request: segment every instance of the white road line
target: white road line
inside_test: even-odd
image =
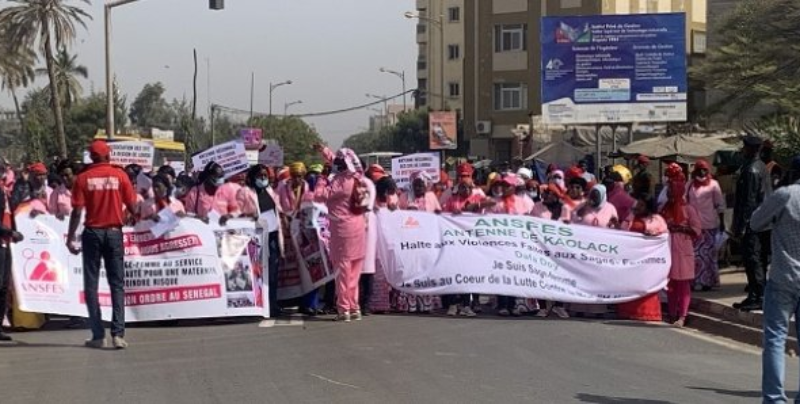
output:
[[[360,387],[353,385],[341,382],[336,381],[317,374],[309,373],[310,376],[314,377],[326,382],[336,385],[350,388],[355,389],[360,389]]]

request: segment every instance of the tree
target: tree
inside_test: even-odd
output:
[[[61,105],[68,110],[72,105],[81,95],[83,90],[79,80],[79,76],[86,80],[88,77],[88,70],[85,66],[77,64],[77,55],[70,55],[66,49],[62,47],[58,52],[54,63],[56,75],[56,84],[59,92],[58,93],[62,99]],[[40,68],[36,70],[36,75],[49,75],[48,68]]]
[[[347,138],[343,143],[343,147],[349,148],[358,153],[366,153],[380,151],[382,150],[379,138],[380,134],[372,131],[368,131],[355,134]]]
[[[284,117],[267,116],[253,118],[248,125],[252,127],[261,128],[265,139],[270,139],[275,140],[284,148],[284,158],[287,163],[298,161],[307,163],[320,162],[320,159],[317,153],[313,152],[312,146],[322,142],[316,130],[300,118],[292,116]]]
[[[22,129],[23,135],[25,132],[24,122],[20,105],[16,91],[19,88],[25,88],[34,81],[34,73],[33,66],[36,60],[36,55],[33,50],[22,45],[12,43],[8,38],[4,31],[0,31],[0,89],[4,90],[8,90],[12,97],[15,107],[16,115]]]
[[[64,128],[64,122],[57,84],[55,62],[53,54],[54,46],[60,49],[73,41],[76,35],[76,23],[87,29],[85,19],[91,19],[91,16],[79,7],[67,4],[68,0],[8,0],[16,5],[0,10],[0,26],[4,26],[12,43],[28,46],[32,48],[38,42],[44,54],[50,82],[51,103],[55,119],[55,126],[59,144],[60,153],[63,157],[67,156],[66,134]],[[91,6],[90,0],[79,0],[81,2]]]
[[[48,152],[48,147],[52,150],[56,149],[56,145],[52,139],[53,135],[52,130],[55,123],[54,116],[50,103],[50,98],[47,90],[41,89],[36,89],[29,92],[22,104],[23,109],[26,114],[23,127],[27,130],[26,141],[26,161],[41,161],[48,156],[56,152]]]
[[[150,128],[154,127],[163,128],[169,128],[173,123],[174,119],[168,103],[164,98],[165,89],[162,83],[158,82],[153,84],[146,84],[134,100],[131,107],[130,114],[130,118],[133,124],[141,128]]]
[[[776,106],[780,112],[800,114],[800,3],[796,0],[742,0],[732,13],[721,20],[717,35],[721,38],[722,46],[709,50],[706,60],[690,73],[694,77],[706,83],[707,88],[725,92],[728,96],[715,106],[711,107],[712,111],[728,107],[740,112],[761,103]]]

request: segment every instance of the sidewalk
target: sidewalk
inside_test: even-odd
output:
[[[743,269],[734,267],[722,270],[721,275],[721,288],[706,292],[693,292],[689,318],[686,326],[709,333],[741,342],[759,346],[763,346],[763,311],[745,312],[733,308],[733,304],[742,301],[746,295],[744,291],[747,281]],[[791,355],[797,355],[797,336],[795,327],[792,323],[790,327],[790,337],[786,347],[787,353]]]

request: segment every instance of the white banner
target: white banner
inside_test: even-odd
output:
[[[177,228],[160,238],[155,238],[149,230],[153,222],[144,222],[135,229],[124,229],[126,310],[126,321],[130,322],[172,319],[236,316],[267,316],[269,312],[268,293],[264,261],[268,260],[268,248],[254,222],[243,220],[232,220],[224,227],[209,225],[193,218],[183,218]],[[70,254],[64,242],[67,230],[67,221],[59,221],[52,216],[40,216],[34,219],[24,216],[18,219],[17,227],[25,237],[24,241],[13,246],[13,270],[15,293],[22,311],[75,316],[87,316],[83,289],[82,256]],[[99,296],[104,319],[111,320],[110,293],[103,268],[101,272]]]
[[[278,300],[286,300],[302,296],[334,279],[330,263],[328,251],[329,234],[327,208],[323,205],[315,203],[308,203],[303,205],[301,209],[294,218],[286,217],[284,225],[285,254],[279,270],[278,283]]]
[[[225,170],[225,177],[227,178],[245,171],[249,168],[249,163],[244,144],[239,141],[233,141],[215,146],[192,157],[193,169],[196,173],[202,171],[207,164],[213,161],[220,165]]]
[[[426,213],[401,211],[391,212],[383,211],[378,214],[379,226],[378,254],[388,281],[394,287],[413,294],[429,295],[479,293],[589,304],[601,304],[625,302],[659,291],[666,286],[671,260],[668,235],[652,238],[626,232],[572,225],[566,225],[543,219],[503,215],[471,216],[445,216]]]
[[[150,142],[132,142],[125,141],[121,142],[112,142],[108,144],[111,148],[111,163],[117,165],[124,167],[130,164],[136,164],[142,167],[146,171],[152,170],[155,150],[154,145]]]
[[[270,167],[280,167],[284,166],[284,152],[282,147],[276,143],[267,143],[262,149],[259,153],[258,162],[263,165]]]
[[[395,181],[398,187],[402,189],[406,189],[410,188],[410,176],[415,172],[425,172],[432,178],[432,182],[439,182],[440,178],[441,161],[439,153],[420,153],[394,158],[392,160],[392,177]]]

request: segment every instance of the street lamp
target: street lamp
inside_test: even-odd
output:
[[[288,108],[295,105],[302,104],[303,102],[302,100],[298,100],[296,101],[295,101],[284,104],[284,116],[287,116],[288,110]]]
[[[444,74],[445,56],[446,51],[444,48],[444,16],[440,15],[436,20],[410,11],[405,13],[404,14],[405,18],[410,19],[416,19],[430,23],[438,29],[440,33],[439,39],[441,52],[441,64],[439,72],[440,92],[441,104],[439,109],[445,110]]]
[[[269,115],[272,116],[273,110],[273,94],[274,90],[282,86],[294,84],[291,80],[288,80],[283,82],[275,84],[270,83],[269,102]]]
[[[394,75],[401,79],[402,83],[403,97],[403,112],[405,112],[407,106],[406,99],[406,86],[405,73],[404,71],[400,72],[388,69],[381,67],[379,70],[380,72]]]
[[[135,2],[140,0],[115,0],[104,4],[105,45],[105,67],[107,104],[106,111],[106,134],[108,139],[113,139],[115,132],[115,128],[113,88],[113,76],[111,60],[111,12],[113,8]],[[224,7],[224,0],[209,0],[209,8],[213,10],[222,10]]]
[[[372,98],[383,101],[384,105],[384,115],[388,118],[389,114],[388,105],[388,101],[389,97],[385,96],[382,96],[368,93],[364,95],[368,98]]]

